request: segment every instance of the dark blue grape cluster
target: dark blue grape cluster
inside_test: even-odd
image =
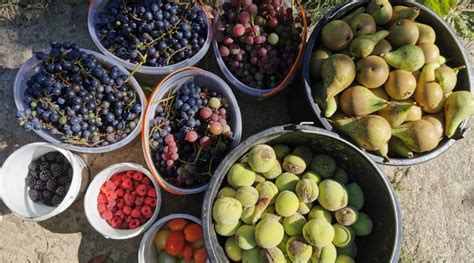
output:
[[[25,183],[28,188],[28,197],[34,202],[41,202],[46,205],[51,206],[58,206],[64,198],[68,190],[72,180],[72,166],[60,152],[50,152],[32,161],[28,167],[28,174],[25,179]]]
[[[228,123],[227,109],[229,106],[225,99],[217,93],[209,91],[207,88],[198,86],[193,82],[188,82],[181,86],[176,94],[162,100],[156,108],[155,118],[151,121],[150,140],[154,162],[160,174],[169,182],[180,187],[194,187],[202,185],[208,182],[213,172],[230,149],[233,139],[233,134]]]
[[[94,55],[86,53],[80,50],[78,44],[50,42],[51,48],[49,53],[35,53],[36,58],[41,61],[34,75],[27,81],[23,99],[26,109],[17,113],[19,124],[29,131],[42,129],[60,137],[63,142],[84,146],[105,146],[122,140],[135,129],[139,121],[142,109],[137,92],[125,82],[129,76],[122,72],[115,66],[108,68],[101,64]]]
[[[95,26],[102,45],[108,50],[120,58],[133,63],[142,63],[147,66],[158,67],[172,65],[192,57],[202,48],[206,41],[208,28],[207,19],[205,13],[188,3],[182,4],[164,0],[111,0],[98,15],[98,20]]]

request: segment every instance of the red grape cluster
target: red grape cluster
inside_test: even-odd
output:
[[[233,0],[222,5],[223,13],[218,24],[217,38],[220,55],[230,70],[241,82],[258,89],[269,89],[274,88],[282,82],[296,61],[302,40],[302,29],[299,17],[294,17],[292,8],[285,7],[281,0]]]
[[[228,122],[227,110],[228,102],[218,94],[199,86],[192,82],[188,82],[181,86],[176,94],[161,100],[155,111],[155,118],[151,121],[150,144],[156,166],[159,172],[167,181],[181,187],[193,187],[207,183],[211,174],[229,150],[233,140],[233,133]]]

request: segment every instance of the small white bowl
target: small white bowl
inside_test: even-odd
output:
[[[101,234],[106,238],[120,240],[132,238],[144,232],[156,219],[158,215],[162,201],[160,189],[149,171],[139,164],[129,163],[119,163],[110,166],[98,173],[91,182],[84,199],[84,207],[86,216],[89,222],[95,230]],[[97,206],[97,198],[100,192],[100,189],[105,182],[113,175],[127,170],[135,170],[140,172],[149,178],[153,184],[155,188],[157,196],[157,203],[153,215],[146,223],[135,229],[120,229],[114,228],[108,224],[105,220],[101,218]]]

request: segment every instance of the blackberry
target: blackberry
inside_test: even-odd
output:
[[[44,190],[43,192],[42,190],[43,201],[47,201],[52,199],[54,195],[54,193],[48,190]]]
[[[48,162],[44,161],[40,164],[40,170],[42,171],[49,170],[50,166],[50,164]]]
[[[51,162],[55,160],[58,152],[48,152],[48,153],[44,155],[44,156],[46,160]]]
[[[51,200],[44,200],[43,203],[48,206],[53,206]]]
[[[64,198],[58,195],[54,195],[51,200],[52,207],[53,206],[58,206],[62,201],[63,199]]]
[[[28,195],[30,199],[34,202],[40,201],[42,197],[41,193],[38,191],[34,189],[30,189],[28,192]]]
[[[39,191],[42,191],[46,189],[46,182],[41,180],[37,180],[35,185],[34,188],[35,189]]]
[[[28,167],[29,170],[32,171],[38,170],[41,162],[39,160],[35,160],[31,162]]]
[[[44,181],[48,181],[51,177],[52,179],[52,175],[50,171],[48,170],[42,170],[39,175],[39,178]]]
[[[36,184],[37,179],[33,177],[28,176],[25,178],[25,182],[26,186],[31,187],[29,188],[33,188]]]
[[[47,190],[54,192],[57,188],[58,184],[56,180],[55,179],[51,179],[47,181],[46,186]]]
[[[68,189],[64,186],[61,186],[57,187],[57,188],[55,192],[58,196],[64,197],[66,194]]]
[[[63,186],[69,183],[70,182],[70,178],[67,176],[62,176],[58,178],[57,181],[60,186]]]
[[[52,163],[50,167],[50,170],[53,177],[57,178],[61,176],[63,170],[61,165],[57,163]]]
[[[39,178],[39,171],[35,170],[30,170],[28,173],[27,177],[35,178]]]
[[[58,152],[58,153],[55,159],[55,162],[62,164],[67,162],[67,160],[64,155]]]

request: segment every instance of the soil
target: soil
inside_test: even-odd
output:
[[[404,233],[401,262],[471,262],[474,255],[474,217],[474,135],[471,131],[464,139],[459,141],[448,151],[434,160],[416,166],[400,168],[382,166],[385,175],[389,177],[396,191],[403,215]],[[25,144],[43,140],[31,132],[26,132],[15,123],[16,108],[14,102],[12,89],[15,76],[21,64],[29,58],[33,52],[46,48],[50,39],[61,41],[74,41],[84,48],[96,50],[87,30],[87,1],[71,0],[58,1],[46,0],[9,0],[0,2],[0,164],[15,150]],[[125,241],[106,240],[90,226],[85,217],[82,197],[66,211],[58,216],[40,223],[22,221],[10,213],[4,204],[0,202],[0,262],[87,262],[91,257],[102,254],[107,255],[115,262],[136,262],[138,248],[141,236]],[[239,103],[243,116],[243,139],[266,128],[291,122],[287,111],[286,92],[270,99],[256,103],[239,98]],[[82,155],[90,167],[92,176],[113,163],[126,161],[145,164],[140,140],[136,139],[126,147],[110,154]],[[203,194],[177,198],[163,191],[163,202],[160,216],[178,212],[200,215]],[[213,60],[209,55],[203,63],[214,68]],[[471,57],[474,49],[470,44]]]

